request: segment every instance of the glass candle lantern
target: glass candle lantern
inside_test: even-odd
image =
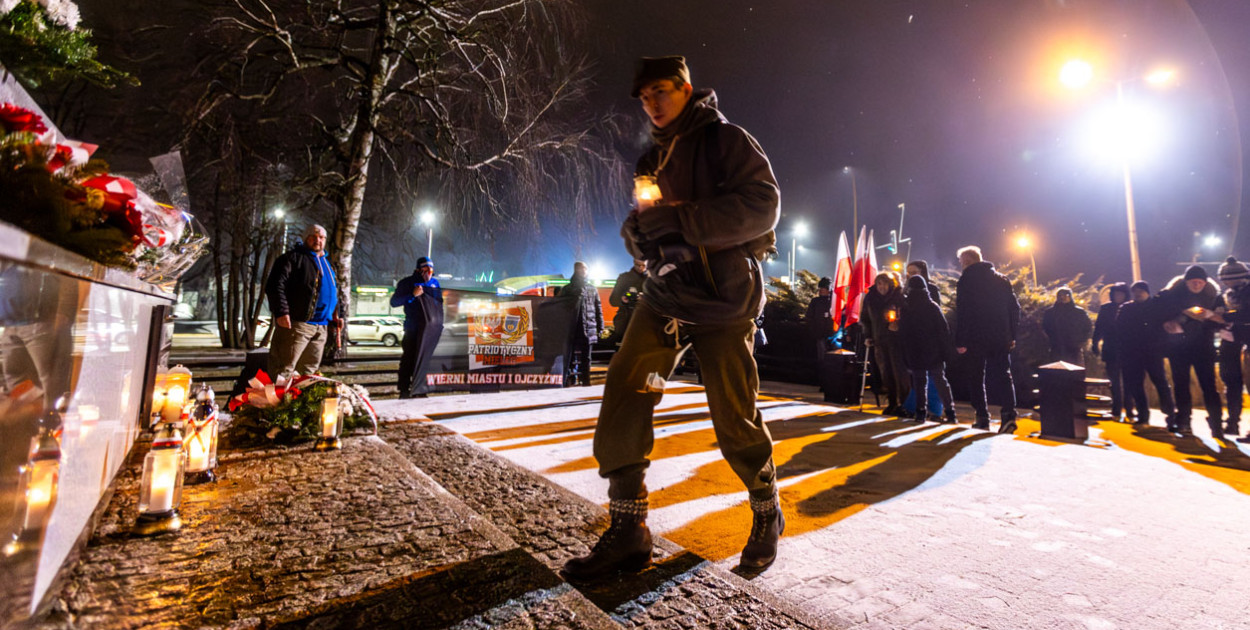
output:
[[[151,449],[145,458],[139,498],[139,515],[134,530],[138,535],[152,535],[179,529],[181,525],[178,509],[181,499],[185,461],[182,436],[177,427],[164,423],[157,432]]]
[[[161,416],[163,421],[169,423],[178,422],[190,390],[192,376],[190,370],[181,365],[177,365],[164,375],[165,389],[165,399]]]
[[[314,446],[315,450],[323,451],[341,449],[341,444],[340,436],[342,427],[338,412],[338,397],[328,397],[322,400],[321,413],[321,434]]]
[[[656,176],[646,175],[639,175],[634,178],[634,192],[636,204],[639,210],[644,210],[653,206],[663,200]]]
[[[197,388],[195,406],[187,421],[187,432],[184,442],[184,450],[186,457],[186,484],[196,484],[216,481],[217,451],[219,428],[218,410],[215,403],[213,390],[205,384]]]

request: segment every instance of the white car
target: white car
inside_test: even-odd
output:
[[[379,341],[384,345],[390,347],[398,345],[403,336],[403,328],[402,321],[396,317],[384,316],[357,316],[348,318],[348,336],[352,344],[363,341]]]

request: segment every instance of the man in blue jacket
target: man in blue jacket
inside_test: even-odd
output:
[[[429,394],[425,376],[444,326],[443,298],[440,285],[435,276],[431,258],[419,257],[414,274],[399,281],[389,303],[393,307],[403,307],[405,312],[404,333],[398,379],[400,398],[424,397]]]
[[[277,259],[267,281],[266,292],[275,328],[270,346],[269,373],[274,378],[281,376],[290,377],[294,373],[309,375],[317,372],[328,335],[327,325],[332,321],[341,328],[342,322],[337,293],[336,278],[325,252],[327,237],[326,229],[319,225],[310,225],[304,233],[304,241]]]

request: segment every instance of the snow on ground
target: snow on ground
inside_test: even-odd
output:
[[[1112,424],[1090,446],[1047,442],[1026,436],[1038,425],[1025,421],[1016,436],[999,436],[971,429],[864,416],[833,407],[786,400],[765,400],[760,405],[776,441],[779,483],[789,525],[779,560],[754,583],[807,606],[815,614],[836,613],[863,628],[1250,628],[1250,571],[1243,569],[1250,539],[1250,497],[1237,490],[1250,487],[1250,459],[1238,445],[1218,442],[1196,426],[1201,436],[1178,442],[1159,431],[1138,434]],[[590,449],[601,386],[564,389],[378,402],[382,418],[429,417],[593,501],[606,504],[606,482],[598,477]],[[750,525],[743,490],[717,452],[701,389],[674,382],[656,412],[656,447],[649,475],[652,529],[731,569]]]

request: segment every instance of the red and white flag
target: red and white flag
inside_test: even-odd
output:
[[[847,309],[849,303],[848,298],[848,293],[852,278],[853,261],[849,247],[846,232],[841,231],[837,254],[830,311],[834,331],[841,329],[842,315]]]
[[[856,249],[856,258],[852,268],[852,278],[848,291],[848,310],[846,325],[858,322],[860,318],[863,297],[871,288],[877,272],[877,263],[873,235],[864,225],[861,230]]]

